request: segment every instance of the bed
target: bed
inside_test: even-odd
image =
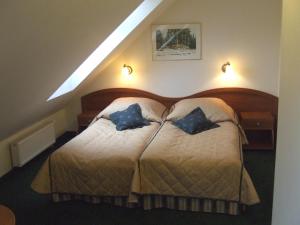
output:
[[[220,128],[204,132],[196,136],[187,137],[179,130],[174,128],[172,123],[174,112],[172,105],[184,99],[204,97],[223,99],[238,115],[241,111],[270,111],[276,118],[277,112],[278,99],[271,95],[255,90],[239,88],[228,88],[214,89],[183,98],[167,98],[136,89],[114,88],[97,91],[82,97],[82,113],[95,114],[95,119],[87,129],[52,155],[43,166],[32,185],[33,189],[41,193],[51,193],[54,201],[61,201],[77,199],[95,203],[105,202],[121,206],[134,207],[142,207],[146,209],[164,207],[185,210],[223,213],[237,215],[244,206],[257,203],[259,200],[249,176],[243,165],[241,146],[240,131],[236,117],[219,118],[214,121],[219,124]],[[151,125],[140,129],[117,133],[111,121],[107,119],[107,114],[120,108],[117,104],[106,111],[108,105],[123,97],[140,98],[146,98],[163,104],[159,106],[161,110],[157,119],[149,118],[157,110],[142,110],[147,112],[144,117],[153,121]],[[212,187],[212,183],[218,179],[213,179],[209,183],[200,182],[193,187],[192,182],[206,174],[209,169],[216,178],[222,177],[222,171],[229,165],[228,173],[234,176],[225,175],[223,181],[209,191],[205,190],[205,185]],[[163,184],[163,177],[171,182],[178,183],[185,180],[185,189],[177,185],[175,189]],[[218,168],[213,170],[215,162],[221,161],[222,157],[231,160]],[[174,174],[167,176],[168,171],[163,169],[166,165],[171,167],[180,178],[174,179]],[[192,150],[195,145],[207,146],[202,152]],[[163,123],[165,108],[173,111]],[[96,146],[106,146],[103,151],[95,156]],[[228,186],[232,187],[227,191],[220,191],[220,187]],[[211,146],[215,143],[221,143],[220,139],[226,140],[223,144],[215,145],[212,151]],[[208,158],[213,159],[208,163],[199,165],[199,161],[209,161]],[[191,181],[183,178],[187,175],[193,177]],[[187,147],[188,151],[182,151],[182,147]],[[98,174],[99,170],[107,172]],[[187,161],[187,164],[177,163]],[[54,165],[56,160],[59,166]],[[153,167],[159,170],[153,171]],[[108,149],[113,151],[104,151]],[[128,151],[132,153],[128,155]]]
[[[160,126],[163,114],[166,109],[163,105],[153,100],[144,98],[120,98],[112,103],[97,115],[91,125],[85,130],[52,154],[44,164],[42,168],[33,182],[32,186],[34,190],[40,193],[51,193],[54,201],[66,200],[67,196],[83,196],[118,197],[125,199],[129,196],[131,189],[132,177],[136,168],[138,160],[143,152],[148,143]],[[120,131],[116,130],[115,124],[109,119],[109,115],[116,111],[125,109],[133,103],[139,103],[143,113],[143,117],[151,121],[149,125],[139,128]]]
[[[137,186],[134,186],[132,191],[143,198],[145,203],[143,207],[148,209],[163,207],[186,210],[224,213],[234,215],[238,214],[241,206],[246,205],[251,205],[259,203],[259,198],[249,175],[243,165],[243,161],[241,144],[246,141],[243,131],[239,125],[238,120],[233,110],[223,101],[217,98],[192,98],[179,101],[173,107],[172,112],[168,115],[167,119],[154,139],[143,153],[139,161],[139,173],[135,179],[140,181]],[[219,126],[214,128],[192,135],[175,126],[173,123],[186,115],[196,107],[200,107],[210,121],[214,122]]]

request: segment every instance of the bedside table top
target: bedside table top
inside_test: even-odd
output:
[[[273,115],[269,112],[241,112],[240,115],[242,120],[253,120],[257,119],[264,120],[273,120]]]
[[[85,111],[87,112],[83,112],[77,116],[84,117],[94,117],[100,112],[96,111]]]

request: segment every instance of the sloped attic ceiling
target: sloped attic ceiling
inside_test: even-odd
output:
[[[67,103],[71,96],[66,95],[54,101],[46,102],[47,99],[87,57],[142,1],[143,0],[76,0],[72,1],[48,0],[29,0],[25,1],[1,1],[0,6],[0,74],[1,78],[0,85],[0,102],[1,106],[0,115],[0,140],[22,128],[27,126],[62,107]],[[118,47],[119,52],[125,48]],[[136,30],[141,31],[141,27]],[[173,0],[165,0],[171,2]]]
[[[95,70],[114,50],[117,47],[142,23],[153,12],[162,4],[163,0],[144,0],[124,21],[108,36],[104,40],[86,59],[64,82],[49,98],[48,101],[70,92],[74,90]]]
[[[67,101],[68,95],[56,102],[46,103],[49,96],[66,78],[96,47],[107,36],[143,1],[139,0],[78,0],[72,1],[50,0],[29,0],[25,1],[0,1],[0,74],[1,78],[0,85],[0,103],[1,107],[0,114],[0,140],[13,132],[30,124],[61,107]]]

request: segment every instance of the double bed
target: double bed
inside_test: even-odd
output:
[[[240,210],[246,206],[259,203],[259,198],[249,175],[244,167],[241,146],[245,138],[235,113],[233,109],[218,96],[213,96],[219,91],[215,91],[207,96],[192,96],[184,100],[180,99],[163,98],[143,91],[119,89],[110,89],[88,95],[82,98],[83,111],[100,111],[87,129],[52,154],[44,164],[32,184],[33,189],[40,193],[51,194],[54,201],[62,201],[74,199],[79,199],[95,203],[106,202],[122,206],[133,207],[142,207],[146,209],[165,207],[174,209],[223,213],[234,215],[239,214]],[[143,117],[150,121],[150,125],[139,128],[121,131],[117,131],[115,125],[109,118],[109,114],[123,109],[136,102],[141,106]],[[218,128],[191,135],[174,126],[174,122],[196,107],[200,107],[211,121],[218,124]],[[270,101],[266,95],[253,94],[249,89],[252,99],[258,98],[262,101]],[[228,90],[223,90],[221,96],[230,96]],[[239,100],[239,95],[234,93],[235,98]]]

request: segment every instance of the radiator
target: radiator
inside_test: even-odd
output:
[[[21,167],[40,153],[46,149],[54,143],[55,143],[55,138],[54,123],[52,122],[50,123],[31,134],[11,145],[11,152],[13,167]]]

